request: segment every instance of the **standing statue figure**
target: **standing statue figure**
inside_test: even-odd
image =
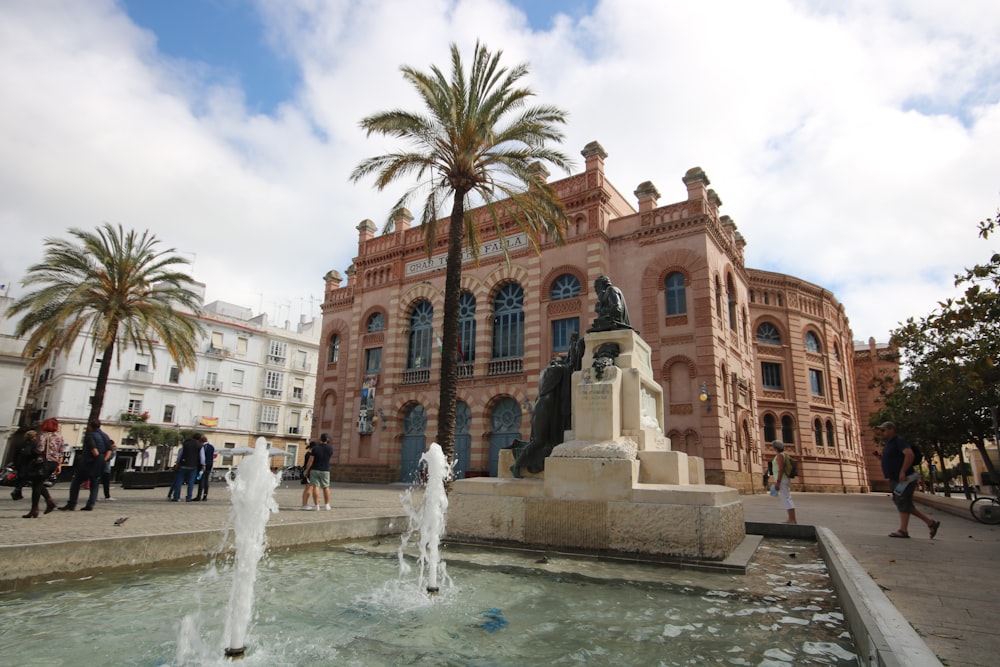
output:
[[[515,451],[516,459],[510,470],[514,477],[520,479],[522,467],[535,474],[544,470],[544,459],[551,453],[555,446],[563,442],[565,430],[572,428],[571,397],[572,374],[581,368],[585,342],[576,334],[572,335],[568,356],[555,359],[542,372],[539,379],[539,392],[531,414],[531,439],[526,443],[516,440],[508,447]]]
[[[608,331],[620,329],[631,329],[630,321],[626,302],[621,290],[613,285],[607,276],[600,276],[595,281],[595,289],[597,296],[597,302],[595,308],[597,316],[588,332]]]

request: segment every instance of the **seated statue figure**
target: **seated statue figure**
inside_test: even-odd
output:
[[[600,276],[595,281],[595,291],[597,295],[597,302],[595,306],[597,316],[588,332],[607,331],[632,328],[625,299],[620,289],[613,285],[607,276]]]
[[[531,416],[531,438],[526,444],[516,439],[510,446],[516,453],[516,459],[510,470],[515,478],[520,478],[522,467],[535,474],[544,470],[544,459],[551,453],[555,446],[563,442],[564,431],[571,427],[571,413],[570,388],[573,371],[580,370],[585,343],[575,333],[571,340],[568,356],[553,360],[542,372],[539,379],[539,391]]]

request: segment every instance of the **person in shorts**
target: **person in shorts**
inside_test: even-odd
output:
[[[330,501],[330,464],[333,454],[333,446],[328,442],[328,437],[325,433],[320,436],[320,442],[312,448],[312,456],[305,472],[308,476],[309,484],[312,488],[313,500],[317,510],[320,506],[319,499],[319,490],[322,489],[325,510],[331,510]]]
[[[908,526],[912,514],[928,525],[930,538],[934,539],[942,523],[932,519],[916,508],[913,498],[919,476],[912,465],[915,455],[911,445],[897,434],[894,423],[886,421],[879,428],[885,443],[881,457],[882,470],[886,479],[890,480],[893,487],[892,499],[899,513],[899,528],[888,536],[896,538],[909,538]]]

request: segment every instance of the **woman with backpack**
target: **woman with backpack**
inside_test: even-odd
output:
[[[777,453],[771,465],[771,469],[776,478],[774,486],[787,512],[787,524],[797,524],[795,506],[790,495],[790,480],[795,474],[795,464],[791,457],[784,453],[784,443],[780,440],[776,440],[771,443]]]
[[[61,469],[62,456],[65,445],[65,441],[58,432],[58,421],[54,418],[48,418],[40,426],[42,433],[40,437],[36,436],[34,431],[29,432],[33,437],[35,444],[35,455],[28,467],[28,478],[32,486],[31,510],[21,518],[38,518],[40,509],[39,505],[42,497],[46,500],[45,515],[56,509],[57,504],[53,500],[45,484],[46,480],[54,473],[58,473]]]

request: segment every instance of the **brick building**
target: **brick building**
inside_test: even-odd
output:
[[[762,442],[785,435],[792,453],[802,457],[802,482],[807,489],[858,490],[868,487],[860,449],[850,329],[842,307],[827,290],[789,276],[747,269],[744,264],[745,241],[730,217],[720,214],[721,201],[701,168],[692,168],[682,178],[688,194],[683,201],[660,206],[658,189],[649,181],[637,186],[634,204],[605,179],[605,150],[595,141],[584,148],[585,171],[551,183],[564,203],[569,221],[565,245],[545,237],[539,254],[512,223],[504,229],[507,257],[489,220],[483,215],[478,264],[469,259],[463,271],[461,369],[456,440],[457,471],[464,475],[495,475],[499,449],[530,434],[530,411],[541,370],[566,350],[572,333],[587,331],[594,317],[594,279],[607,274],[626,296],[632,325],[652,348],[652,367],[664,390],[667,431],[674,449],[705,458],[707,481],[750,491],[760,489],[762,470],[774,452]],[[336,479],[377,482],[409,480],[436,424],[446,231],[439,228],[438,243],[429,257],[422,232],[403,211],[388,234],[377,235],[374,222],[360,223],[357,255],[345,278],[336,270],[326,275],[321,346],[313,436],[326,431],[338,442]]]

